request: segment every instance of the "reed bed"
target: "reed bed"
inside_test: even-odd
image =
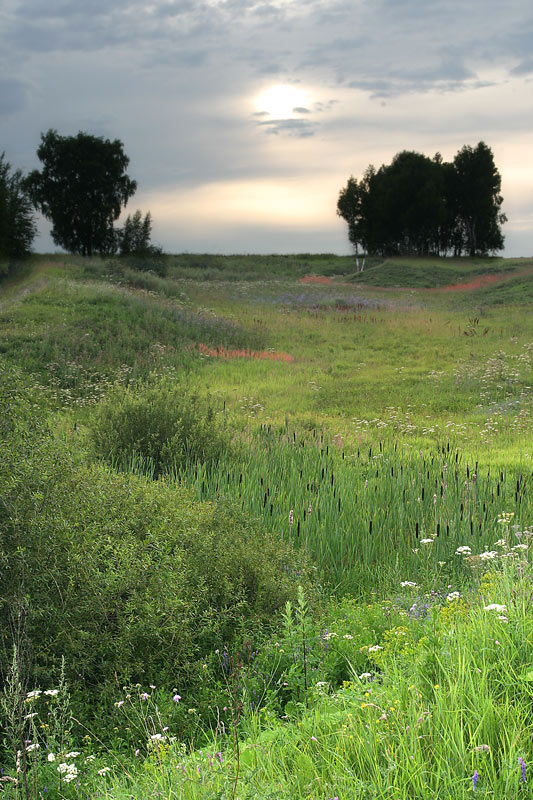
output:
[[[473,555],[494,552],[494,543],[502,537],[500,519],[511,513],[514,525],[527,525],[533,518],[532,469],[480,468],[477,463],[468,463],[461,452],[447,443],[428,451],[401,448],[397,443],[382,441],[371,447],[345,450],[315,431],[304,437],[295,431],[277,431],[266,425],[251,435],[243,458],[237,461],[223,460],[215,468],[197,464],[175,472],[174,477],[191,487],[199,499],[234,501],[269,529],[303,549],[311,556],[326,583],[341,594],[347,592],[363,595],[381,585],[384,589],[408,579],[425,583],[440,573],[464,578],[466,572],[463,560],[455,554],[458,547],[469,546]]]

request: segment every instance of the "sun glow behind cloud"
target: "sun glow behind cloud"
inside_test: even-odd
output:
[[[284,84],[282,85],[274,85],[262,91],[254,100],[255,112],[256,115],[268,115],[270,118],[279,120],[286,119],[293,119],[299,114],[308,112],[309,96],[307,92],[299,87]]]

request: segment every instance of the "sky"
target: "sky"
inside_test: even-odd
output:
[[[388,164],[401,149],[452,159],[465,144],[488,143],[501,175],[507,256],[533,256],[533,5],[527,0],[315,0],[2,0],[0,7],[0,147],[13,167],[25,172],[40,166],[36,153],[41,133],[53,127],[63,136],[83,132],[121,141],[130,160],[128,173],[139,186],[124,213],[151,210],[154,242],[169,252],[258,253],[351,252],[346,225],[336,214],[337,198],[351,174],[360,178],[368,165]],[[36,251],[55,252],[48,222],[40,218]]]

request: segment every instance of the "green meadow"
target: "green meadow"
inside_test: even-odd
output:
[[[225,256],[184,254],[165,257],[164,266],[68,256],[36,256],[20,275],[0,285],[0,377],[2,456],[0,468],[1,674],[0,794],[8,798],[160,798],[256,800],[457,800],[470,797],[533,798],[533,626],[530,546],[533,535],[533,259],[372,258],[360,273],[351,257],[324,255]]]

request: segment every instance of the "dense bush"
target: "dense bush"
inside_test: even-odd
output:
[[[201,678],[203,661],[212,650],[231,640],[247,619],[266,620],[294,593],[295,558],[289,546],[259,533],[241,513],[194,500],[187,491],[161,481],[156,483],[134,475],[117,474],[99,465],[88,466],[48,433],[44,423],[30,429],[26,420],[35,415],[30,394],[22,398],[4,382],[0,386],[3,414],[4,457],[0,464],[0,573],[0,623],[7,646],[13,616],[22,613],[33,664],[31,680],[45,686],[64,655],[72,681],[100,689],[114,678],[181,685],[192,689]],[[17,418],[8,425],[12,412]]]
[[[183,383],[177,384],[163,377],[144,385],[134,385],[126,388],[118,386],[95,411],[90,428],[90,435],[96,454],[117,466],[124,468],[138,462],[156,477],[164,472],[179,468],[189,461],[209,462],[217,459],[230,448],[230,442],[221,429],[212,405]]]

